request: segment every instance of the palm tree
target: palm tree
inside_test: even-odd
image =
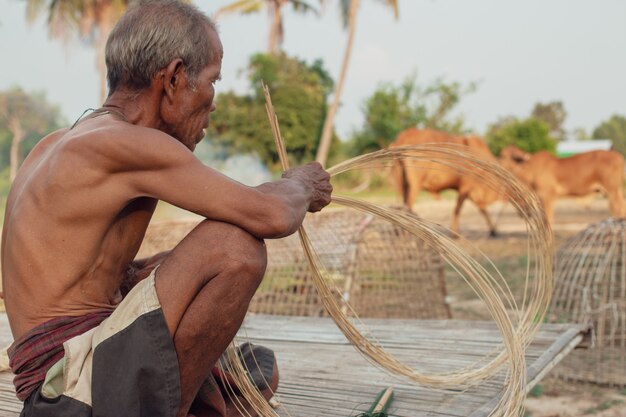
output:
[[[330,147],[332,136],[335,115],[339,104],[340,98],[344,84],[351,54],[356,24],[356,19],[360,4],[360,0],[341,0],[340,5],[343,18],[344,27],[348,28],[348,36],[343,59],[340,75],[333,94],[333,100],[329,108],[322,131],[316,158],[322,165],[325,165]],[[395,19],[399,17],[398,0],[378,0],[393,9]]]
[[[115,23],[124,12],[132,0],[27,0],[27,20],[31,23],[43,13],[47,13],[49,36],[66,42],[76,36],[85,41],[96,48],[96,66],[98,70],[100,82],[100,101],[104,102],[106,95],[106,67],[104,53],[107,38]]]
[[[317,10],[307,2],[302,0],[238,0],[230,4],[219,9],[214,16],[217,20],[221,15],[231,13],[248,14],[257,12],[264,8],[267,8],[270,20],[270,28],[268,42],[268,53],[275,54],[283,43],[284,35],[282,7],[287,4],[291,4],[295,11],[303,13],[311,12],[318,14]]]

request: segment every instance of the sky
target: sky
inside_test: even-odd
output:
[[[361,0],[353,52],[339,111],[336,117],[336,128],[340,137],[345,139],[363,124],[362,104],[383,82],[398,84],[415,72],[419,84],[426,85],[438,78],[462,83],[479,82],[477,91],[463,98],[457,111],[465,117],[467,127],[480,135],[485,132],[489,124],[504,116],[528,117],[536,102],[562,101],[567,112],[566,129],[584,128],[588,132],[615,113],[626,115],[626,0],[399,0],[400,18],[395,20],[390,10],[379,1]],[[67,121],[74,121],[87,107],[98,107],[98,80],[93,49],[78,41],[66,45],[48,38],[44,17],[30,25],[25,22],[25,0],[0,0],[0,91],[17,85],[28,91],[44,91],[49,101],[59,105]],[[321,58],[333,79],[338,78],[347,35],[341,24],[336,0],[326,0],[327,5],[320,16],[295,14],[288,6],[284,16],[286,53],[309,62]],[[233,15],[222,17],[218,24],[225,53],[218,93],[233,90],[243,94],[249,90],[243,71],[251,54],[266,50],[269,19],[265,12],[245,16]],[[209,15],[232,0],[195,0],[195,4]]]

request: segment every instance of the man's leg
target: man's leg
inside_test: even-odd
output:
[[[163,262],[155,275],[156,289],[168,328],[173,337],[180,368],[181,404],[178,416],[185,416],[200,386],[220,356],[234,337],[242,322],[250,301],[263,277],[266,265],[266,252],[264,243],[236,226],[224,223],[205,220],[187,235]]]

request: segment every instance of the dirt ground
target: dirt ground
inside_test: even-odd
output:
[[[533,417],[580,417],[584,416],[605,417],[626,417],[626,391],[592,386],[569,385],[551,380],[540,383],[535,391],[540,393],[528,397],[526,401],[526,416]]]
[[[525,269],[526,253],[526,234],[524,224],[509,205],[496,203],[488,209],[496,222],[499,235],[495,238],[488,238],[485,220],[471,203],[467,203],[461,214],[460,232],[478,249],[492,259],[507,280],[513,291],[517,293],[524,287],[521,281]],[[587,384],[568,383],[556,380],[548,375],[529,394],[526,404],[526,417],[580,417],[584,416],[607,417],[626,417],[626,388],[613,389]],[[604,219],[608,216],[608,201],[598,197],[586,200],[566,199],[558,201],[555,212],[555,222],[553,226],[555,248],[591,224]],[[481,301],[477,299],[464,283],[459,283],[449,272],[447,278],[448,292],[454,318],[465,319],[490,319]],[[422,202],[415,205],[414,209],[422,216],[449,226],[454,204],[453,200],[442,199]]]

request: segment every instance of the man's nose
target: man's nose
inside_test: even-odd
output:
[[[214,112],[216,110],[216,106],[215,103],[212,103],[211,107],[210,108],[210,112]]]

